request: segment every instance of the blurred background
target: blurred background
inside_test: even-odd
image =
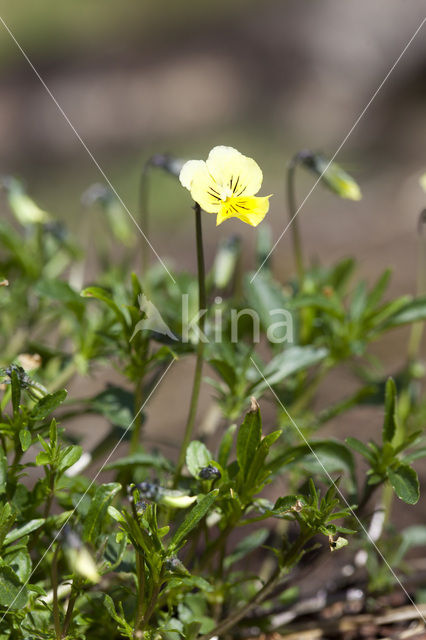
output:
[[[204,158],[214,144],[228,144],[255,158],[265,171],[264,193],[274,193],[269,220],[277,238],[284,226],[283,174],[287,160],[301,147],[333,154],[423,19],[424,0],[261,0],[218,0],[214,2],[147,0],[122,0],[118,3],[93,0],[62,2],[51,0],[0,1],[0,14],[131,211],[136,212],[138,178],[144,161],[154,152],[168,151],[183,157]],[[373,274],[391,262],[395,267],[394,287],[412,291],[415,268],[415,225],[424,197],[418,185],[418,177],[425,168],[426,128],[426,29],[418,34],[338,156],[339,162],[360,181],[364,196],[361,204],[343,203],[317,187],[299,215],[309,254],[330,260],[352,252],[361,260],[367,274]],[[24,179],[30,192],[44,208],[65,219],[78,232],[81,193],[92,183],[103,178],[4,26],[0,23],[0,173],[16,174]],[[151,238],[158,253],[185,267],[193,266],[188,195],[169,176],[156,173],[151,204],[154,217]],[[251,244],[255,234],[236,221],[229,221],[217,232],[205,234],[215,246],[219,235],[237,231]],[[292,268],[288,233],[273,255],[277,268]],[[313,178],[301,175],[299,201],[309,192]],[[204,222],[213,232],[214,216]]]
[[[131,212],[136,216],[138,185],[143,164],[155,152],[168,152],[184,158],[204,158],[217,143],[234,146],[260,163],[265,177],[262,194],[274,193],[268,220],[277,239],[286,225],[284,178],[286,163],[300,149],[307,148],[333,155],[423,20],[425,13],[425,0],[228,0],[167,2],[163,0],[75,0],[66,3],[55,0],[0,0],[0,16],[15,38],[0,23],[0,174],[16,174],[24,180],[29,192],[42,207],[66,221],[76,234],[83,234],[81,195],[91,183],[104,181],[94,163],[23,55],[24,51]],[[415,293],[416,283],[417,220],[426,198],[419,185],[419,177],[426,169],[426,26],[417,35],[336,158],[360,184],[364,195],[361,203],[342,201],[318,186],[298,215],[308,254],[327,263],[350,254],[359,260],[361,273],[370,281],[390,265],[394,270],[391,293]],[[150,239],[158,253],[179,268],[195,269],[191,200],[172,176],[154,171],[149,208],[152,213]],[[164,391],[151,402],[154,419],[147,425],[148,434],[160,424],[163,433],[179,438],[175,422],[184,421],[186,403],[181,401],[193,372],[191,361],[172,373]],[[255,240],[254,230],[232,219],[216,230],[214,216],[204,218],[207,261],[209,265],[220,237],[234,232],[243,236],[248,263]],[[287,233],[273,253],[274,267],[286,280],[293,272],[290,238]],[[377,413],[362,409],[339,427],[342,438],[362,426],[367,430],[378,425]],[[403,356],[407,334],[392,334],[392,342],[376,347],[391,369]],[[349,383],[340,372],[323,397],[339,396]],[[298,178],[298,197],[301,202],[315,180],[301,171]],[[210,388],[203,390],[204,407],[209,403]],[[87,383],[81,380],[76,393],[87,391]],[[0,215],[8,215],[4,201],[0,203]]]

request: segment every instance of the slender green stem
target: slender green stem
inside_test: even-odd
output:
[[[151,166],[151,157],[145,163],[142,170],[139,186],[139,218],[141,227],[146,239],[149,237],[149,219],[148,204],[149,192],[148,188],[149,182],[149,173]],[[142,275],[146,285],[146,276],[149,264],[149,247],[146,241],[145,242],[142,253]]]
[[[423,296],[426,292],[426,233],[423,233],[426,222],[426,209],[420,214],[418,228],[418,256],[417,279],[417,292],[418,296]],[[412,362],[417,358],[422,340],[424,328],[424,322],[417,322],[412,325],[408,346],[408,361]]]
[[[61,629],[59,609],[58,600],[58,564],[59,544],[55,550],[52,561],[51,572],[52,579],[53,601],[53,612],[54,624],[55,632],[57,640],[61,640],[62,634]]]
[[[295,261],[299,282],[300,288],[302,288],[304,277],[304,266],[302,244],[299,224],[297,216],[297,209],[295,191],[295,171],[300,159],[300,154],[298,153],[293,157],[288,166],[287,171],[287,193],[288,209],[289,223],[291,228],[293,249]]]
[[[74,609],[75,603],[77,599],[79,591],[74,582],[73,581],[71,594],[68,603],[63,625],[63,629],[61,637],[62,639],[66,637],[68,630],[72,620],[72,616]]]
[[[136,554],[136,567],[137,571],[138,591],[138,598],[136,615],[135,622],[135,629],[138,630],[140,626],[141,622],[143,618],[143,613],[145,593],[145,566],[144,559],[141,553],[137,549]]]
[[[197,346],[195,371],[194,375],[192,392],[189,411],[183,440],[174,477],[174,486],[176,486],[183,466],[185,461],[186,451],[191,439],[194,428],[201,384],[204,350],[203,334],[205,325],[205,314],[201,312],[198,325],[200,334]],[[207,308],[205,280],[204,252],[203,247],[202,230],[201,209],[197,202],[194,207],[195,213],[197,256],[198,281],[199,303],[199,310],[202,311]]]

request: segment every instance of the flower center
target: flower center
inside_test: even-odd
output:
[[[233,193],[233,192],[229,186],[225,186],[224,188],[223,186],[220,192],[220,199],[225,202],[228,198],[232,197]]]

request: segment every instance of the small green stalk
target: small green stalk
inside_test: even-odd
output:
[[[423,296],[426,292],[426,235],[423,231],[423,228],[426,223],[426,209],[420,214],[418,226],[418,256],[417,279],[417,292],[418,296]],[[408,361],[411,363],[416,360],[421,345],[424,327],[424,322],[417,322],[412,325],[408,346]]]
[[[149,179],[149,173],[151,166],[151,157],[145,163],[142,170],[139,186],[139,219],[142,230],[147,239],[149,236],[149,225],[148,202],[149,193],[148,189]],[[146,285],[146,276],[149,264],[149,248],[146,241],[142,253],[142,272],[145,285]]]
[[[51,570],[52,581],[53,599],[53,614],[55,633],[57,640],[61,640],[62,636],[58,600],[58,563],[59,545],[57,545],[53,556]]]
[[[300,289],[302,289],[304,278],[304,266],[302,244],[299,224],[297,217],[297,209],[295,191],[295,170],[301,158],[301,152],[295,154],[288,165],[287,172],[287,196],[289,221],[292,232],[292,236],[293,250],[298,277]]]
[[[190,406],[183,440],[174,477],[174,487],[177,486],[178,480],[185,461],[187,448],[191,440],[194,428],[201,384],[204,350],[204,343],[200,334],[197,346],[196,358],[196,362]],[[199,303],[199,310],[201,311],[207,308],[206,296],[204,254],[202,232],[201,207],[196,202],[194,208],[195,212],[196,234],[197,258],[198,281]],[[199,321],[199,329],[201,335],[204,332],[205,322],[205,314],[201,314]]]

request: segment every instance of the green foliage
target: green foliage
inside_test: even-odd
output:
[[[331,266],[317,265],[285,284],[274,277],[268,256],[272,240],[267,226],[260,229],[256,258],[261,271],[240,274],[241,241],[230,238],[221,244],[206,276],[207,300],[204,357],[218,410],[209,436],[200,431],[184,450],[184,470],[156,444],[153,448],[144,441],[144,425],[150,414],[145,404],[172,360],[201,353],[195,338],[186,341],[181,302],[185,295],[190,315],[197,312],[198,282],[191,273],[173,272],[175,283],[156,265],[141,274],[130,273],[137,250],[119,203],[108,190],[98,188],[85,197],[86,215],[99,215],[99,206],[108,224],[109,239],[94,238],[95,271],[90,282],[85,283],[85,256],[68,230],[29,198],[18,180],[1,180],[16,224],[0,223],[0,309],[2,317],[0,357],[0,638],[47,638],[177,640],[181,638],[206,640],[247,624],[253,610],[260,629],[268,633],[273,606],[287,604],[299,591],[296,565],[315,546],[321,558],[346,546],[348,555],[360,545],[366,547],[370,589],[384,591],[393,579],[380,554],[362,534],[369,526],[373,498],[380,492],[389,505],[392,493],[411,506],[419,500],[419,482],[413,464],[426,455],[422,434],[426,409],[419,390],[424,371],[411,351],[407,362],[387,380],[369,346],[395,328],[426,319],[426,301],[423,297],[388,299],[389,269],[371,286],[355,280],[356,262],[351,257]],[[376,546],[403,575],[409,548],[426,544],[424,526],[395,531],[388,522]],[[369,443],[351,436],[343,443],[337,430],[348,411],[367,402],[384,413]],[[351,394],[317,410],[318,390],[338,366],[352,372],[356,385]],[[96,416],[108,426],[105,434],[91,451],[83,452],[70,421],[85,425],[86,416]],[[107,381],[112,366],[116,370],[115,382],[81,398],[65,389],[74,377],[85,382],[99,371]],[[325,186],[344,197],[359,196],[352,179],[335,164],[323,179]],[[305,166],[317,174],[326,160],[317,153]],[[335,419],[334,438],[319,432],[331,419]],[[116,239],[126,244],[125,256],[117,258]],[[271,601],[285,577],[289,589]],[[254,339],[254,316],[259,319],[259,340]],[[149,166],[163,166],[166,156],[157,157]],[[238,341],[232,318],[238,314]],[[275,317],[277,310],[286,312],[285,319]]]

